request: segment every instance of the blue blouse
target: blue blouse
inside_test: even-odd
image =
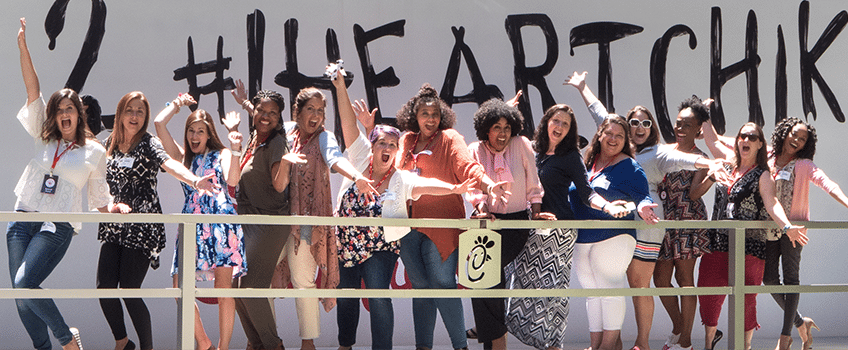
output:
[[[638,206],[644,203],[653,203],[650,195],[648,181],[642,168],[634,159],[628,158],[601,170],[597,175],[590,178],[589,184],[592,189],[608,201],[623,200],[632,202]],[[576,220],[634,220],[636,214],[632,212],[621,218],[617,219],[600,210],[593,209],[578,199],[578,192],[572,184],[569,194]],[[628,234],[636,238],[636,229],[579,229],[576,243],[595,243],[623,234]]]

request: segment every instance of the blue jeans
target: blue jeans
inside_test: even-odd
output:
[[[371,257],[353,267],[344,267],[344,262],[340,262],[340,282],[337,288],[353,288],[357,289],[361,287],[361,281],[365,280],[365,289],[389,289],[398,255],[388,251],[373,252]],[[393,308],[391,298],[368,298],[370,313],[372,344],[372,349],[392,349],[393,325]],[[360,309],[358,298],[339,298],[337,311],[338,339],[340,346],[353,346],[356,342],[356,338]]]
[[[37,222],[10,222],[7,231],[7,244],[9,263],[9,269],[13,288],[22,288],[41,289],[40,285],[49,275],[59,263],[68,249],[74,231],[72,226],[66,222],[49,223]],[[67,325],[52,299],[16,299],[16,304],[19,316],[36,349],[51,349],[51,343],[48,332],[48,327],[61,344],[65,345],[72,341],[73,337]],[[55,224],[54,228],[48,227]]]
[[[456,289],[457,249],[444,262],[435,244],[424,234],[414,229],[401,240],[401,257],[413,288],[418,289]],[[453,348],[460,349],[467,346],[464,320],[463,307],[460,298],[414,298],[413,303],[413,317],[416,343],[416,347],[432,348],[437,308],[440,313],[452,343]]]

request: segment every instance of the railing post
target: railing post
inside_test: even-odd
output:
[[[185,222],[180,233],[180,251],[178,263],[179,269],[179,277],[180,299],[178,303],[178,327],[177,342],[180,349],[194,349],[194,303],[195,299],[196,241],[196,223],[190,222]]]
[[[744,294],[743,290],[745,285],[745,229],[732,228],[728,230],[730,235],[729,240],[728,275],[729,286],[733,289],[729,296],[728,309],[728,349],[744,349],[745,340],[744,331],[745,320]]]

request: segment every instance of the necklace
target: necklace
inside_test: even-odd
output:
[[[618,156],[614,156],[604,166],[599,169],[596,170],[597,160],[597,159],[593,162],[592,171],[592,175],[590,178],[589,182],[591,183],[594,179],[598,177],[602,171],[612,163],[617,157]]]
[[[383,183],[393,172],[395,168],[392,165],[387,172],[386,172],[382,178],[374,187],[376,189],[380,188],[380,187]],[[373,156],[372,158],[369,162],[369,179],[374,181],[373,176]]]

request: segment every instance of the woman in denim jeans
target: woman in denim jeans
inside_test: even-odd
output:
[[[340,119],[346,148],[345,154],[351,162],[368,180],[378,192],[377,196],[362,193],[352,181],[346,179],[342,183],[338,197],[338,216],[359,217],[407,218],[407,200],[415,200],[425,193],[432,195],[462,194],[475,182],[472,178],[461,185],[453,185],[437,180],[420,177],[407,171],[399,171],[395,166],[400,131],[394,127],[374,124],[375,109],[369,113],[363,100],[352,105],[343,79],[332,79],[338,95]],[[357,226],[338,226],[340,281],[338,288],[359,288],[363,280],[367,289],[389,289],[400,247],[399,239],[409,231],[409,227]],[[391,298],[369,298],[371,329],[372,349],[391,349],[393,332],[393,310]],[[339,298],[337,320],[339,332],[338,338],[340,349],[349,349],[355,344],[360,308],[358,298]],[[356,118],[366,127],[366,134],[361,133],[356,124]]]
[[[20,212],[82,212],[82,188],[88,185],[88,207],[105,212],[128,212],[129,208],[123,204],[113,204],[105,178],[106,152],[88,129],[81,99],[72,89],[62,89],[53,94],[46,105],[41,94],[39,81],[30,56],[25,37],[26,23],[22,17],[18,38],[21,69],[27,93],[27,104],[18,112],[17,119],[34,140],[33,156],[15,187],[16,200],[15,209]],[[39,289],[41,284],[59,263],[70,245],[71,238],[82,228],[80,222],[17,222],[9,222],[7,233],[7,246],[9,258],[9,269],[13,287]],[[65,350],[82,349],[78,329],[68,327],[52,299],[15,299],[19,315],[36,349],[51,349],[48,327]]]

